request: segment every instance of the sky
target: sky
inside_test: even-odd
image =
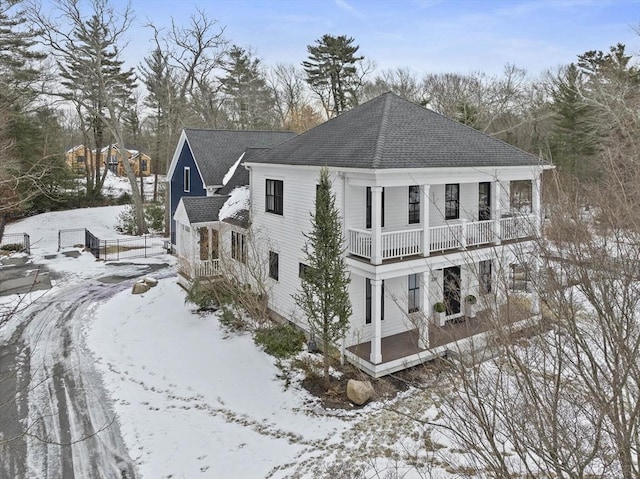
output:
[[[287,63],[300,64],[307,56],[306,46],[312,44],[324,34],[351,36],[360,47],[359,53],[375,61],[378,69],[408,68],[418,74],[452,72],[464,73],[479,72],[499,75],[507,63],[526,69],[532,76],[576,60],[577,55],[590,50],[605,50],[619,42],[625,43],[629,52],[640,55],[640,36],[632,28],[640,26],[640,0],[313,0],[130,0],[136,19],[125,54],[132,63],[140,62],[152,47],[150,30],[143,25],[150,22],[162,27],[169,25],[172,17],[178,25],[185,25],[198,8],[225,27],[225,35],[233,43],[245,48],[252,48],[264,64]],[[127,0],[111,0],[119,9]]]

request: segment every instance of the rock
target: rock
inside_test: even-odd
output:
[[[357,405],[363,405],[368,401],[374,396],[375,392],[372,385],[370,381],[361,381],[350,379],[347,385],[347,395],[348,399]]]
[[[143,281],[139,281],[134,284],[132,290],[132,294],[142,294],[150,290],[150,286]]]
[[[143,281],[144,281],[144,283],[150,287],[154,287],[158,284],[158,280],[155,278],[149,277],[145,277]]]

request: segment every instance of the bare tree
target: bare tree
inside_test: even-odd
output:
[[[79,0],[57,0],[55,4],[56,18],[43,16],[41,6],[34,1],[29,9],[30,18],[38,26],[44,41],[57,61],[64,87],[62,93],[53,89],[49,92],[76,104],[81,114],[87,114],[96,137],[95,180],[100,177],[100,164],[99,160],[103,130],[107,130],[118,145],[123,158],[122,164],[131,186],[137,222],[137,234],[146,233],[146,227],[142,199],[135,174],[126,154],[124,127],[124,120],[130,108],[135,80],[132,70],[124,70],[120,57],[124,37],[133,20],[133,13],[129,5],[119,14],[109,5],[108,0],[91,0],[89,5],[91,10],[88,19],[82,11]]]

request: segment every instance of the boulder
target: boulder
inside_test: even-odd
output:
[[[132,290],[132,294],[142,294],[148,291],[149,291],[150,287],[148,284],[143,281],[139,281],[134,284]]]
[[[143,281],[144,281],[144,283],[150,287],[154,287],[158,284],[158,280],[155,278],[149,277],[145,277]]]
[[[350,401],[357,405],[363,405],[368,401],[374,396],[375,392],[372,385],[370,381],[361,381],[350,379],[347,385],[347,396]]]

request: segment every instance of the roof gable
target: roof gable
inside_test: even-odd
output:
[[[224,176],[247,148],[270,148],[294,136],[293,132],[234,130],[220,130],[184,129],[184,135],[206,186],[214,186],[221,185]]]
[[[373,169],[453,167],[482,167],[544,165],[543,161],[535,156],[506,143],[402,98],[392,93],[386,93],[273,148],[246,162]]]

